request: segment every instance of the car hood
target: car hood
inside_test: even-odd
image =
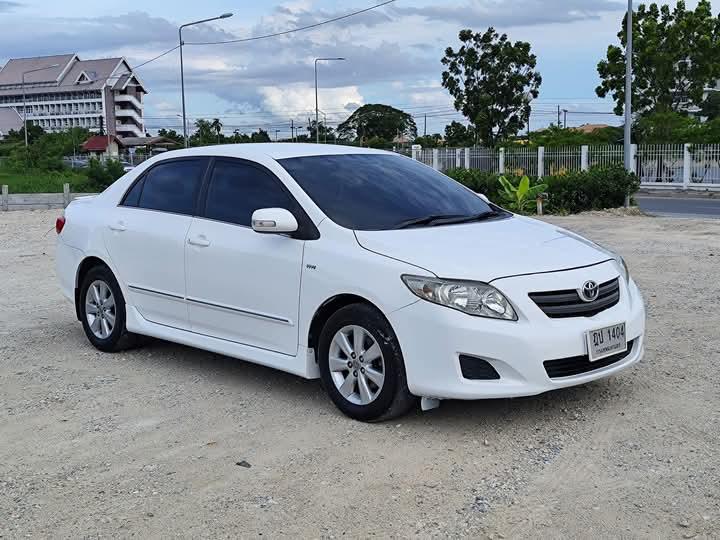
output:
[[[612,259],[611,254],[587,240],[561,228],[528,218],[516,216],[510,218],[466,224],[383,231],[355,231],[359,244],[366,249],[426,269],[439,277],[483,281],[487,282],[504,277],[564,270],[597,264]]]

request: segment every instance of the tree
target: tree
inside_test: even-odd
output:
[[[678,1],[674,10],[666,5],[640,5],[633,19],[633,63],[634,69],[632,102],[634,111],[641,114],[656,112],[662,113],[681,110],[689,105],[701,106],[705,87],[714,84],[720,76],[720,20],[712,16],[710,1],[700,0],[694,11],[686,10],[685,1]],[[597,69],[602,82],[595,91],[600,98],[611,95],[616,104],[615,113],[619,115],[623,114],[625,97],[626,43],[626,14],[618,38],[621,46],[609,45],[605,59],[599,62]]]
[[[701,116],[706,117],[708,121],[711,121],[720,118],[720,91],[711,91],[701,105]]]
[[[361,143],[372,138],[377,138],[391,141],[400,136],[415,138],[417,134],[417,126],[411,115],[393,107],[380,104],[368,104],[359,108],[346,120],[338,126],[337,131],[338,137],[345,140],[356,141]]]
[[[168,130],[163,128],[158,131],[158,136],[164,137],[173,141],[180,146],[183,142],[183,135],[178,133],[173,129]]]
[[[491,26],[485,33],[476,33],[468,29],[460,31],[459,36],[462,46],[456,51],[451,47],[447,48],[442,62],[447,68],[442,75],[442,84],[455,99],[454,105],[472,124],[477,134],[484,143],[491,146],[498,141],[513,136],[524,128],[529,119],[531,100],[537,97],[542,78],[536,70],[537,61],[529,43],[519,41],[511,43],[506,34],[499,35]]]
[[[335,138],[334,129],[326,125],[322,122],[320,122],[319,127],[319,138],[321,142],[325,142],[329,139],[331,140]],[[308,119],[308,125],[306,128],[309,133],[309,136],[312,141],[317,141],[316,134],[318,128],[315,120]]]
[[[192,145],[197,146],[203,146],[212,144],[214,139],[213,135],[214,129],[211,122],[205,119],[197,119],[194,124],[197,131],[190,137]]]
[[[210,124],[211,129],[216,133],[217,137],[217,141],[218,145],[220,143],[220,139],[223,126],[222,122],[217,118],[214,118]]]
[[[435,134],[418,137],[414,140],[414,144],[422,146],[424,148],[435,148],[441,146],[442,140],[442,136],[438,133]]]
[[[472,146],[474,143],[475,135],[472,127],[467,127],[461,123],[453,120],[450,124],[445,127],[445,142],[447,146],[451,147]]]

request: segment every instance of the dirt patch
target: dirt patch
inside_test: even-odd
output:
[[[602,212],[547,220],[582,233],[624,255],[648,305],[647,355],[641,364],[618,377],[533,398],[476,402],[446,402],[436,411],[412,414],[393,423],[366,425],[341,417],[317,383],[188,347],[155,341],[140,349],[114,355],[100,354],[90,346],[56,284],[53,267],[54,232],[50,233],[57,211],[0,213],[0,534],[4,537],[176,536],[213,537],[464,536],[481,537],[718,537],[720,533],[720,338],[720,222],[612,216]]]

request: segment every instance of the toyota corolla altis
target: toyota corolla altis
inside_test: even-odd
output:
[[[403,156],[361,148],[296,144],[243,144],[174,151],[153,158],[133,169],[98,196],[76,199],[58,220],[57,272],[64,294],[72,301],[89,341],[101,351],[114,352],[135,342],[138,335],[153,336],[276,368],[310,379],[319,377],[337,408],[354,419],[373,421],[399,416],[419,401],[426,410],[444,399],[482,399],[533,395],[610,376],[639,361],[644,351],[645,312],[643,299],[621,256],[562,228],[507,212],[435,170]]]

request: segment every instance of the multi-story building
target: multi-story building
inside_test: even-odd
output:
[[[90,130],[120,137],[141,137],[145,135],[143,115],[143,97],[147,92],[142,83],[124,58],[112,58],[81,61],[75,53],[52,56],[10,59],[0,71],[0,108],[13,108],[22,118],[25,107],[28,122],[32,122],[47,131],[62,131],[74,127],[83,127]],[[22,77],[25,72],[24,99]]]

